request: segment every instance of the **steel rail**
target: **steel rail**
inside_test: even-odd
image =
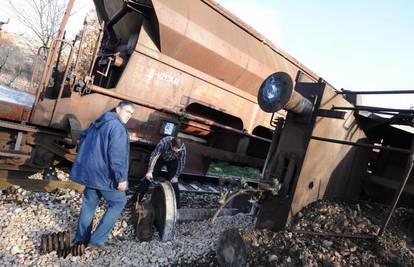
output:
[[[334,106],[333,105],[332,110],[344,110],[363,111],[367,111],[374,112],[378,111],[395,112],[406,114],[414,114],[414,110],[406,109],[400,109],[388,108],[380,107],[364,106],[360,106],[356,105],[355,107],[346,107]]]
[[[80,192],[84,191],[84,186],[70,181],[50,180],[46,180],[28,179],[28,175],[32,174],[35,172],[19,171],[0,170],[0,190],[3,190],[13,186],[19,186],[24,189],[34,191],[41,191],[52,192],[58,189],[69,189],[76,190]]]
[[[387,151],[392,151],[400,153],[410,154],[411,150],[410,149],[406,149],[393,147],[387,147],[378,145],[374,145],[365,143],[360,143],[342,140],[326,138],[322,137],[314,136],[309,137],[314,140],[334,143],[347,145],[356,146],[373,149],[377,149]]]
[[[337,94],[359,95],[360,94],[414,94],[414,90],[387,90],[369,91],[356,91],[346,90],[342,89],[341,91],[337,91]]]

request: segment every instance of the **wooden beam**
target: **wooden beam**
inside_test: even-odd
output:
[[[57,189],[69,189],[76,190],[80,192],[84,191],[84,186],[73,182],[68,181],[46,180],[27,179],[11,178],[0,178],[0,190],[6,189],[12,186],[19,186],[24,189],[34,191],[38,191],[51,192]]]

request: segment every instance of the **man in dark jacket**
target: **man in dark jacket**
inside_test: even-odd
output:
[[[132,198],[132,202],[136,202],[139,195],[139,203],[142,199],[153,179],[153,176],[158,177],[160,173],[163,166],[167,166],[167,178],[171,183],[174,189],[176,198],[177,207],[179,207],[180,196],[179,193],[178,178],[185,166],[186,158],[186,147],[184,143],[179,138],[168,136],[161,139],[152,153],[150,159],[149,163],[149,167],[145,177],[139,186],[136,192]]]
[[[130,141],[127,129],[125,125],[132,115],[134,111],[134,106],[131,102],[121,101],[116,108],[114,112],[106,112],[93,122],[90,127],[83,132],[81,136],[78,153],[70,174],[70,179],[75,182],[85,185],[85,189],[83,193],[83,200],[75,238],[78,244],[88,244],[94,246],[100,247],[104,246],[108,239],[109,234],[122,211],[126,203],[126,198],[125,191],[127,187],[128,180],[129,146]],[[92,235],[92,230],[93,220],[96,208],[101,198],[106,200],[108,207],[103,217]]]

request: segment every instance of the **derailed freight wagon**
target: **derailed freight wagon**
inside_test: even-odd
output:
[[[113,108],[121,98],[138,104],[137,111],[127,125],[132,140],[130,174],[135,179],[143,176],[151,149],[164,135],[179,135],[187,141],[188,161],[184,173],[203,176],[212,161],[227,161],[234,164],[263,168],[261,180],[276,181],[282,185],[278,195],[265,195],[258,217],[258,227],[280,229],[304,206],[320,198],[358,199],[362,193],[373,199],[389,199],[396,187],[401,193],[408,180],[404,204],[412,205],[412,180],[405,161],[413,159],[412,135],[390,127],[392,123],[412,126],[414,113],[409,110],[395,110],[358,106],[354,93],[347,93],[345,97],[322,79],[211,0],[126,0],[122,1],[94,0],[96,10],[103,27],[96,46],[89,73],[83,77],[75,72],[81,50],[76,58],[72,52],[63,72],[55,72],[53,81],[49,78],[58,56],[57,47],[62,43],[74,45],[62,39],[63,25],[59,31],[58,38],[52,43],[33,106],[5,98],[0,101],[0,170],[43,169],[65,160],[70,162],[75,159],[77,141],[80,133],[100,114]],[[272,101],[264,105],[267,114],[258,105],[257,95],[262,98],[279,99],[280,103]],[[386,120],[371,115],[385,111],[393,117]],[[274,118],[286,116],[286,111],[279,111],[283,106],[289,112],[281,125]],[[278,81],[278,74],[282,72],[291,77]],[[364,115],[359,111],[368,111],[373,114]],[[301,107],[302,99],[309,104]],[[31,98],[21,95],[22,99]]]
[[[10,120],[1,125],[8,129],[2,138],[2,153],[0,161],[4,168],[27,165],[34,167],[43,168],[62,158],[72,161],[76,154],[74,146],[79,131],[86,128],[99,114],[112,108],[119,99],[131,98],[142,103],[127,126],[134,142],[131,169],[133,176],[142,174],[147,158],[140,152],[149,152],[161,137],[167,134],[179,135],[187,140],[189,155],[185,173],[205,174],[210,162],[215,160],[226,161],[259,168],[263,166],[272,133],[270,124],[271,114],[263,113],[257,104],[257,92],[263,80],[276,71],[285,71],[295,77],[300,70],[304,81],[318,81],[318,77],[290,56],[273,45],[262,36],[212,1],[101,1],[95,0],[95,7],[104,29],[98,41],[96,57],[90,59],[94,64],[86,86],[68,86],[69,77],[74,77],[69,70],[63,74],[63,86],[52,86],[46,82],[41,84],[32,109],[3,101],[0,117]],[[28,121],[25,125],[16,125],[10,121]],[[84,81],[85,77],[78,77],[77,81]]]

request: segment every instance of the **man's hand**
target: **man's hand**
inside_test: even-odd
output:
[[[127,181],[122,182],[118,183],[118,187],[117,189],[121,191],[125,191],[127,187]]]
[[[178,177],[174,176],[171,180],[171,183],[177,183],[178,181]]]
[[[145,176],[146,179],[150,181],[153,179],[153,175],[152,172],[147,172]]]

